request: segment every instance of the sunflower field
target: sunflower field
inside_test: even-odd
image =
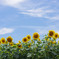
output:
[[[48,34],[43,37],[45,38],[41,39],[40,40],[40,36],[37,32],[33,33],[33,34],[32,38],[30,35],[28,35],[22,39],[22,41],[19,40],[18,43],[14,43],[13,40],[14,39],[10,36],[5,39],[6,38],[1,38],[0,41],[0,59],[59,59],[59,41],[57,41],[59,38],[59,34],[58,33],[54,33],[56,32],[52,30],[49,30]]]

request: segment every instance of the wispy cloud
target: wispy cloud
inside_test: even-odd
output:
[[[0,0],[1,3],[0,4],[6,5],[9,6],[13,6],[13,7],[19,4],[20,3],[26,1],[24,0]]]
[[[0,35],[7,34],[8,33],[12,33],[14,30],[15,29],[7,28],[1,28],[0,31]]]
[[[54,19],[58,20],[59,18],[59,16],[51,16],[53,17],[49,16],[48,15],[48,14],[52,14],[56,12],[57,11],[55,11],[51,9],[39,8],[37,9],[27,10],[26,12],[22,12],[20,13],[25,14],[36,17],[41,17],[49,19],[53,19],[56,20]]]
[[[59,7],[58,5],[59,5],[58,1],[59,2],[58,0],[41,0],[43,1],[39,0],[33,0],[35,1],[29,0],[1,0],[3,1],[0,0],[2,5],[10,6],[18,9],[22,12],[19,13],[30,15],[31,16],[45,18],[54,20],[52,19],[57,20],[59,20],[59,9],[58,11]]]

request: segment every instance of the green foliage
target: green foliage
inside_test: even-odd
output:
[[[18,44],[13,43],[13,45],[10,45],[10,43],[7,44],[0,44],[0,59],[59,59],[59,43],[58,42],[56,42],[56,40],[54,40],[53,38],[49,38],[48,36],[45,36],[45,38],[43,38],[42,40],[38,40],[38,39],[36,40],[33,39],[33,40],[31,40],[26,43],[23,43],[22,42]],[[21,48],[17,47],[21,45],[22,45]],[[34,41],[32,42],[32,41]],[[31,45],[29,46],[29,45]],[[33,42],[34,42],[34,43]]]

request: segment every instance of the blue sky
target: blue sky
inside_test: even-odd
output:
[[[57,0],[0,0],[0,38],[4,37],[7,38],[8,36],[12,36],[14,38],[14,42],[18,42],[18,40],[22,40],[23,37],[26,37],[27,34],[30,34],[32,37],[32,35],[34,32],[38,32],[39,33],[41,37],[39,38],[43,38],[44,34],[47,34],[49,30],[55,30],[55,32],[59,33],[59,1]]]

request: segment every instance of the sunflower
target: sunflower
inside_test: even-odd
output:
[[[55,33],[55,31],[51,30],[49,30],[48,37],[53,37]]]
[[[59,39],[59,35],[58,33],[58,37]]]
[[[8,39],[7,40],[9,43],[12,42],[13,38],[10,36],[6,38]]]
[[[9,45],[13,46],[13,42],[12,42],[8,44],[11,44]]]
[[[30,41],[31,37],[30,35],[27,35],[28,41]]]
[[[57,41],[53,41],[53,44],[57,43],[55,42]]]
[[[35,40],[39,39],[40,35],[36,32],[34,33],[33,34],[33,39]]]
[[[0,43],[1,45],[1,41],[0,39]]]
[[[56,39],[58,38],[58,33],[55,33],[53,38]]]
[[[7,43],[6,42],[5,38],[1,38],[1,43],[3,44]]]
[[[31,43],[27,46],[30,48],[31,47]]]
[[[53,44],[53,41],[51,39],[50,42],[51,43]]]
[[[19,43],[16,43],[16,45],[19,45]]]
[[[26,37],[25,36],[22,40],[23,43],[27,43],[28,42],[28,38]]]
[[[58,37],[59,39],[59,35],[58,33]]]
[[[44,39],[47,41],[49,41],[49,38],[46,38],[48,39]]]
[[[21,43],[20,39],[18,42]]]
[[[22,48],[22,44],[20,44],[19,46],[18,44],[18,48]]]
[[[50,45],[50,43],[47,44]]]
[[[41,41],[39,37],[38,41]]]

